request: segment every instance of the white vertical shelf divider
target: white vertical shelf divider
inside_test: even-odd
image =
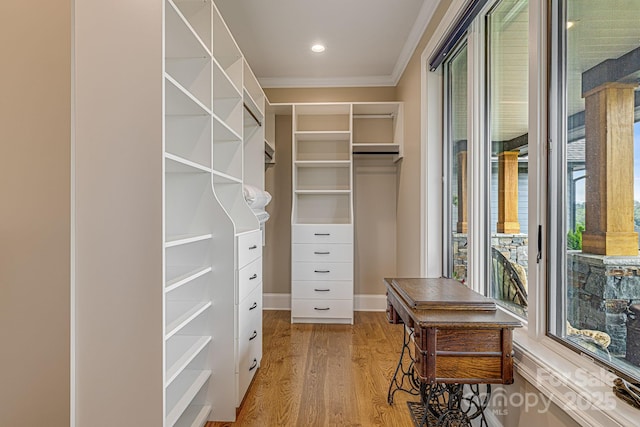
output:
[[[244,125],[243,88],[244,58],[212,0],[165,0],[164,39],[164,213],[164,389],[165,427],[181,426],[201,427],[208,421],[234,421],[241,386],[238,368],[238,295],[239,291],[238,236],[258,231],[258,222],[243,198],[243,141]],[[264,167],[261,161],[254,168]]]

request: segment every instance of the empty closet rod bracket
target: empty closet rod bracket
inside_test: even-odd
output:
[[[245,109],[256,122],[259,125],[257,126],[262,126],[262,122],[258,119],[251,109],[250,109],[246,103],[243,103],[243,105]]]

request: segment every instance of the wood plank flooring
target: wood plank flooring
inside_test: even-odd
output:
[[[387,390],[396,365],[402,343],[402,325],[389,325],[383,312],[355,312],[354,325],[290,324],[290,311],[264,311],[263,316],[263,357],[261,366],[246,396],[236,422],[209,422],[206,427],[251,426],[269,427],[380,426],[413,426],[406,404],[407,400],[416,401],[418,397],[396,392],[394,405],[387,404]]]

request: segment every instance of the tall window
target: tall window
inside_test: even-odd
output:
[[[445,206],[448,210],[444,217],[449,218],[448,231],[448,270],[449,276],[463,282],[467,279],[468,213],[468,204],[467,191],[468,187],[467,170],[467,68],[467,47],[464,43],[451,58],[445,63],[446,89],[445,102],[446,106],[445,147],[445,167],[448,184],[445,191],[448,201]]]
[[[640,72],[640,0],[604,0],[593,2],[566,0],[557,2],[554,7],[557,38],[552,66],[552,82],[558,82],[557,93],[551,93],[550,101],[552,133],[549,196],[551,206],[549,276],[552,309],[549,315],[550,334],[576,350],[589,354],[619,371],[640,379],[640,257],[638,251],[638,225],[640,221],[640,185],[634,185],[640,178],[640,141],[638,76]]]
[[[487,227],[490,249],[487,257],[490,280],[489,294],[507,308],[519,314],[526,314],[527,302],[528,234],[528,178],[528,4],[528,0],[501,0],[487,16],[487,57],[488,105],[487,112],[488,135],[483,152],[487,153],[489,185],[489,223]]]

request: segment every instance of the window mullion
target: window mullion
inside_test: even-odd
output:
[[[528,191],[529,203],[528,214],[530,237],[528,244],[529,262],[528,275],[529,291],[528,332],[531,337],[541,337],[546,334],[547,304],[546,272],[547,258],[546,236],[547,224],[547,143],[548,139],[546,107],[547,103],[547,83],[546,79],[547,41],[546,2],[529,1],[529,144]],[[538,249],[538,226],[542,227],[542,248],[541,257],[537,261]]]
[[[469,208],[468,245],[468,277],[471,288],[481,293],[486,294],[488,275],[486,266],[487,252],[487,243],[485,237],[487,233],[487,215],[488,207],[486,202],[488,198],[486,182],[486,163],[484,150],[485,132],[484,119],[485,115],[484,90],[484,38],[481,33],[482,29],[478,19],[469,27],[468,42],[468,118],[468,155],[467,172],[469,179],[468,204]]]

